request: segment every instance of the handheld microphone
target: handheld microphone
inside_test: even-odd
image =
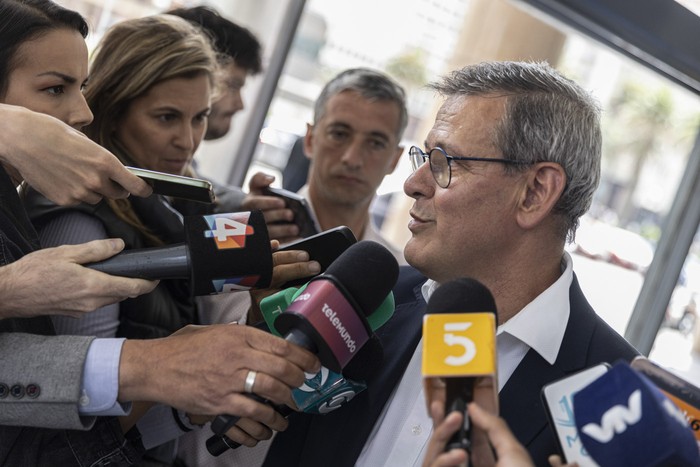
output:
[[[380,305],[396,283],[399,269],[397,261],[387,249],[375,242],[362,241],[352,245],[331,264],[325,273],[312,279],[303,291],[274,322],[274,329],[287,340],[317,354],[323,366],[339,374],[344,368],[361,370],[361,365],[348,366],[352,358],[359,354],[359,350],[369,342],[372,347],[381,349],[381,345],[374,335],[366,317]],[[223,435],[238,421],[239,417],[219,414],[212,423],[211,428],[218,435]]]
[[[700,466],[700,455],[696,441],[683,413],[655,386],[645,377],[633,369],[625,362],[618,362],[608,372],[574,395],[574,418],[582,443],[592,458],[602,467],[614,466],[621,467]]]
[[[456,410],[464,414],[464,424],[453,436],[447,444],[445,450],[460,449],[471,450],[471,430],[470,421],[466,410],[467,404],[473,400],[475,386],[486,377],[495,381],[496,367],[496,356],[495,333],[497,321],[495,301],[489,290],[478,281],[468,278],[461,278],[441,285],[432,295],[428,303],[423,325],[423,349],[422,372],[424,377],[445,377],[446,393],[445,411],[446,415]],[[497,404],[496,384],[494,384],[494,404]]]
[[[650,380],[673,402],[679,407],[684,414],[690,427],[693,431],[700,448],[700,389],[689,382],[655,364],[646,358],[641,356],[635,358],[631,363],[631,367],[643,374]]]
[[[550,426],[558,442],[563,459],[568,463],[576,462],[579,467],[598,467],[583,446],[576,428],[573,407],[573,395],[577,392],[591,383],[608,371],[610,365],[606,363],[601,363],[547,384],[542,388],[541,395]]]
[[[184,221],[186,243],[154,248],[149,248],[126,251],[106,260],[84,265],[87,267],[113,275],[147,279],[190,279],[194,295],[207,295],[238,290],[269,287],[272,279],[272,253],[267,228],[261,211],[214,214],[202,216],[185,216]]]
[[[367,379],[379,366],[383,358],[383,350],[378,340],[370,339],[344,369],[342,374],[330,370],[323,366],[318,374],[309,376],[301,387],[293,389],[292,395],[298,408],[305,413],[324,414],[336,410],[366,388],[362,381]],[[274,322],[287,308],[306,288],[305,284],[299,288],[291,287],[280,291],[263,299],[260,304],[260,310],[267,326],[273,334],[280,335],[275,331]],[[389,320],[394,313],[395,305],[393,293],[391,291],[377,309],[366,318],[370,327],[374,332]]]
[[[323,366],[316,375],[309,375],[301,387],[293,389],[292,396],[300,411],[304,413],[324,415],[338,409],[354,398],[358,394],[366,389],[367,385],[363,381],[377,370],[383,358],[383,350],[380,340],[373,335],[344,369],[345,376],[334,372]],[[206,440],[206,447],[209,453],[214,456],[219,456],[229,449],[237,449],[241,445],[224,434],[215,434]],[[278,405],[274,407],[282,416],[286,417],[294,411],[286,405]],[[226,420],[226,425],[220,428],[226,431],[237,422],[237,418],[227,418],[223,417],[219,420]],[[256,400],[263,402],[261,398],[254,396]]]

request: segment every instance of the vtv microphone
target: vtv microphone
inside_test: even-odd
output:
[[[493,384],[493,406],[497,407],[498,400],[496,378],[496,341],[495,336],[497,321],[495,302],[491,293],[482,283],[470,278],[461,278],[446,283],[438,287],[429,299],[423,325],[423,350],[422,371],[423,377],[443,377],[446,385],[445,415],[457,410],[464,414],[464,424],[453,436],[447,444],[445,450],[461,449],[471,452],[471,426],[465,406],[474,399],[474,387],[489,378]]]
[[[655,385],[625,362],[618,362],[606,373],[574,395],[574,417],[581,441],[592,458],[602,467],[657,467],[661,466],[696,467],[700,465],[700,455],[697,444],[682,412]]]
[[[340,374],[368,341],[374,347],[378,344],[366,317],[380,306],[397,281],[399,268],[397,261],[387,249],[375,242],[362,241],[352,245],[329,266],[326,272],[312,279],[303,291],[274,322],[275,330],[287,340],[318,355],[322,365]],[[212,431],[221,436],[236,423],[239,417],[220,414],[212,423]]]
[[[190,279],[194,295],[206,295],[255,288],[268,288],[272,278],[272,253],[266,224],[261,210],[248,212],[226,213],[198,216],[186,216],[184,220],[186,242],[162,247],[128,250],[106,260],[84,266],[113,275],[147,279]]]

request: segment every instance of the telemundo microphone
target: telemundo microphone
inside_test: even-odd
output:
[[[185,216],[184,224],[186,242],[162,247],[127,250],[103,261],[85,264],[86,267],[113,275],[153,280],[168,279],[190,279],[194,295],[208,295],[218,293],[269,287],[272,279],[272,253],[266,224],[261,211],[232,212],[199,216]]]
[[[318,355],[322,365],[337,373],[342,373],[344,369],[352,368],[351,361],[365,344],[382,348],[367,320],[367,316],[377,309],[392,289],[398,277],[398,263],[391,253],[384,247],[373,241],[361,241],[350,246],[329,266],[326,272],[312,279],[301,294],[274,321],[274,329],[287,340]],[[218,435],[223,435],[238,421],[239,417],[228,415],[218,415],[212,423],[211,428]]]
[[[324,415],[342,407],[368,386],[363,382],[379,369],[383,360],[383,348],[378,338],[374,334],[352,359],[340,374],[322,366],[318,374],[308,375],[301,387],[292,389],[292,396],[297,407],[302,413]],[[290,287],[262,299],[259,307],[268,331],[280,336],[274,326],[274,321],[305,289],[308,283],[298,287]],[[394,293],[390,292],[377,309],[366,317],[371,329],[375,331],[390,319],[395,309]],[[241,445],[224,435],[214,435],[206,441],[207,450],[216,457],[229,449],[237,449]],[[291,409],[285,406],[279,406],[275,409],[284,416],[290,415]]]
[[[493,388],[493,403],[496,408],[498,401],[496,378],[496,340],[495,336],[497,321],[495,301],[489,290],[482,283],[470,278],[462,278],[444,283],[437,288],[429,299],[423,325],[423,348],[422,371],[423,377],[444,377],[446,388],[445,415],[457,410],[464,414],[464,423],[448,442],[445,451],[452,449],[463,449],[471,453],[471,425],[466,409],[468,403],[474,400],[474,392],[476,385],[491,381]]]
[[[298,408],[305,413],[316,414],[326,414],[339,408],[365,389],[364,381],[369,377],[382,361],[381,355],[383,351],[381,345],[376,349],[365,344],[360,350],[360,354],[365,353],[369,355],[355,355],[341,375],[323,366],[318,374],[309,376],[301,387],[293,389],[292,396]],[[273,334],[280,335],[275,331],[274,322],[300,294],[304,293],[307,283],[298,288],[292,287],[280,291],[263,299],[260,304],[260,310],[267,326]],[[377,309],[366,317],[372,331],[376,331],[391,318],[395,309],[394,293],[390,292]],[[359,370],[352,367],[359,367]]]
[[[603,375],[574,395],[574,417],[579,435],[584,446],[594,461],[602,467],[657,467],[661,466],[696,467],[700,465],[700,455],[694,435],[680,409],[644,376],[632,368],[625,362],[619,362]]]

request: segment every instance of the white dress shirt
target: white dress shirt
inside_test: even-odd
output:
[[[356,465],[369,467],[386,466],[421,466],[432,429],[432,422],[427,411],[421,375],[422,343],[421,339],[400,382],[379,416]],[[569,290],[573,277],[571,257],[565,252],[562,261],[562,274],[558,280],[504,324],[497,327],[498,388],[499,393],[531,347],[549,363],[553,364],[559,352],[570,313]],[[423,296],[427,303],[438,284],[429,279],[422,287]]]

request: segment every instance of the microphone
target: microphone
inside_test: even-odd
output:
[[[378,339],[374,337],[366,343],[344,369],[342,374],[334,372],[323,366],[317,375],[310,375],[302,386],[293,390],[292,395],[298,408],[305,413],[324,414],[339,408],[367,387],[363,382],[378,369],[383,359],[383,349]],[[263,299],[260,304],[260,309],[265,322],[273,334],[280,335],[275,331],[274,322],[305,289],[307,283],[298,288],[292,287],[280,291]],[[389,292],[378,308],[366,317],[370,327],[374,332],[390,319],[395,309],[395,303],[393,293]]]
[[[678,407],[645,377],[633,369],[625,362],[618,362],[606,373],[574,395],[574,418],[582,443],[592,458],[602,467],[613,466],[617,467],[696,466],[700,465],[698,446],[683,414]]]
[[[320,372],[314,375],[306,374],[307,378],[301,387],[293,389],[292,394],[294,400],[301,412],[309,414],[317,414],[324,415],[338,409],[354,398],[358,394],[366,389],[367,385],[363,381],[378,369],[383,359],[383,349],[378,338],[374,336],[364,345],[343,371],[347,377],[342,374],[336,373],[322,366]],[[219,456],[229,449],[237,449],[241,445],[224,434],[215,434],[206,440],[206,448],[212,456]],[[286,405],[276,405],[275,409],[286,418],[294,411]],[[238,419],[232,417],[226,420],[225,432],[238,421]],[[255,396],[256,400],[263,400]]]
[[[397,281],[399,269],[397,261],[387,249],[375,242],[361,241],[350,246],[329,266],[326,272],[312,279],[305,288],[274,321],[273,329],[287,340],[317,354],[322,365],[337,373],[341,373],[343,369],[363,371],[364,365],[349,365],[352,358],[361,353],[360,349],[367,343],[373,348],[382,349],[366,318],[383,302]],[[218,435],[222,435],[236,423],[239,417],[219,414],[212,423],[212,430]]]
[[[574,419],[573,402],[573,395],[580,390],[590,384],[609,370],[610,365],[606,363],[601,363],[572,374],[547,384],[542,388],[541,396],[550,427],[553,431],[558,442],[563,459],[568,463],[576,462],[579,467],[598,467],[598,464],[594,462],[584,448],[577,431]]]
[[[652,382],[673,402],[679,407],[684,414],[690,427],[693,431],[700,448],[700,389],[687,381],[655,364],[646,358],[639,356],[634,359],[631,363],[631,367],[643,374]]]
[[[317,354],[322,364],[335,372],[341,371],[373,333],[367,318],[383,302],[398,278],[398,263],[387,249],[375,242],[362,241],[352,245],[329,266],[326,272],[310,280],[305,289],[274,322],[274,329],[288,340]]]
[[[218,293],[269,287],[272,279],[272,253],[267,228],[261,210],[198,216],[185,216],[184,223],[186,242],[162,247],[129,250],[103,261],[85,264],[86,267],[113,275],[147,279],[190,279],[194,295],[208,295]]]
[[[470,421],[466,410],[467,404],[474,399],[474,388],[485,378],[490,378],[495,382],[496,366],[496,356],[495,333],[497,322],[495,301],[489,290],[482,283],[470,278],[462,278],[442,284],[432,295],[428,303],[423,325],[423,349],[422,372],[424,377],[444,377],[446,385],[445,414],[458,411],[464,414],[464,425],[455,433],[446,446],[445,451],[452,449],[464,449],[471,452],[471,430]],[[494,384],[494,404],[497,404],[496,384]]]

